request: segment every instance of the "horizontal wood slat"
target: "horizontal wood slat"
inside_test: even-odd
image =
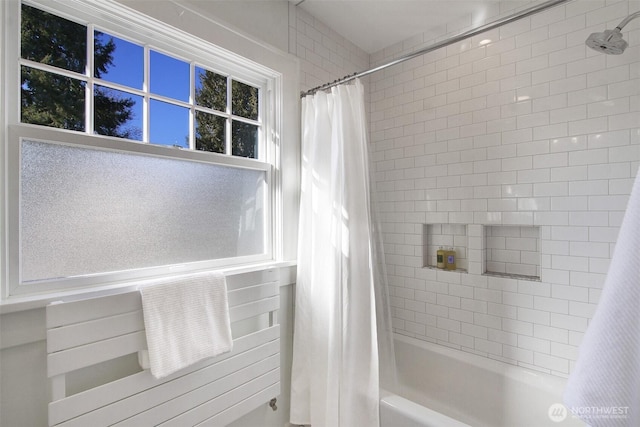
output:
[[[120,294],[86,299],[63,303],[54,303],[46,306],[47,325],[48,329],[79,323],[87,322],[103,318],[140,310],[142,306],[141,297],[138,291]],[[277,282],[269,282],[228,290],[229,307],[271,296],[279,295],[279,286]],[[69,304],[74,305],[71,311]]]
[[[227,274],[226,277],[228,291],[231,290],[243,287],[272,282],[278,282],[279,278],[279,270],[274,268],[263,270],[248,273],[236,274]]]
[[[47,326],[48,329],[72,324],[79,323],[139,310],[141,307],[141,297],[139,292],[129,292],[121,294],[92,298],[62,303],[54,303],[46,306]],[[71,304],[74,309],[69,309]]]
[[[160,385],[208,366],[218,363],[254,348],[260,348],[279,337],[279,324],[270,328],[259,331],[234,340],[234,346],[233,351],[196,364],[161,380],[155,380],[147,370],[77,394],[49,404],[49,420],[55,424],[59,423],[66,419],[77,417],[87,412],[106,406],[126,397],[143,392],[150,388]]]
[[[250,384],[252,380],[277,369],[279,365],[279,354],[275,354],[224,377],[216,380],[171,399],[166,399],[164,402],[115,425],[119,427],[135,427],[160,424],[175,417],[179,419],[194,408],[198,408],[231,391],[246,384]],[[265,387],[260,384],[253,384],[247,387],[255,393]],[[197,422],[179,422],[178,426],[192,426]],[[214,413],[207,410],[201,420]],[[194,411],[195,416],[202,411]]]
[[[279,355],[276,348],[274,352],[275,341],[262,347],[250,350],[240,357],[230,358],[222,362],[210,365],[146,390],[142,393],[129,395],[106,406],[87,412],[60,425],[71,427],[78,427],[116,424],[122,420],[122,425],[136,426],[154,425],[193,407],[200,400],[207,401],[264,373],[275,367],[279,364]],[[168,406],[176,411],[157,411]],[[268,353],[272,356],[265,359],[261,352]],[[182,396],[190,396],[191,402]],[[154,421],[154,413],[158,418]]]
[[[233,389],[220,397],[207,402],[181,415],[171,419],[159,425],[165,427],[176,427],[193,426],[211,417],[211,414],[216,414],[262,390],[278,382],[280,378],[280,374],[279,367],[240,386]]]
[[[197,425],[197,427],[222,427],[227,425],[262,405],[263,405],[275,396],[279,396],[281,392],[280,381],[240,402],[234,405]]]
[[[279,295],[279,286],[276,282],[247,287],[234,290],[228,291],[228,302],[230,307],[232,307],[254,301],[270,297]]]
[[[272,297],[270,298],[264,299],[230,308],[230,315],[232,322],[234,322],[250,318],[260,314],[267,313],[279,309],[279,297]]]
[[[105,340],[100,341],[74,348],[49,354],[47,358],[47,373],[49,377],[55,376],[120,357],[147,348],[145,331],[139,331],[133,333]]]
[[[230,317],[232,324],[269,313],[269,323],[258,322],[264,329],[234,339],[234,346],[231,352],[204,360],[158,381],[147,371],[143,371],[94,387],[71,396],[64,396],[65,374],[142,350],[147,348],[140,293],[136,291],[75,301],[50,304],[46,310],[47,322],[47,370],[52,383],[63,385],[52,396],[55,400],[49,404],[49,425],[76,427],[117,425],[122,427],[147,425],[192,426],[199,423],[207,425],[226,425],[280,393],[280,360],[280,328],[275,321],[280,299],[277,268],[227,276],[227,283]],[[233,330],[241,334],[242,328]]]
[[[48,353],[52,353],[71,348],[140,331],[144,331],[144,323],[142,310],[135,311],[85,322],[49,329],[47,332],[47,349]]]
[[[143,330],[91,343],[48,354],[48,367],[47,371],[49,377],[79,369],[139,351],[147,348],[145,331]],[[230,308],[231,323],[279,309],[279,297],[270,298]],[[73,336],[73,331],[70,340],[84,340],[83,336]],[[135,321],[130,324],[133,330],[139,322]],[[60,346],[54,342],[50,345],[55,348]],[[90,337],[88,341],[93,341]]]
[[[47,350],[55,365],[59,359],[74,359],[74,363],[80,363],[85,366],[105,361],[100,349],[103,345],[98,343],[109,339],[108,346],[115,347],[122,345],[119,353],[109,352],[109,358],[122,356],[140,350],[146,349],[146,340],[131,341],[131,335],[140,331],[144,332],[144,323],[140,299],[138,293],[128,293],[130,299],[126,300],[119,298],[115,300],[110,298],[103,305],[121,303],[128,308],[134,307],[130,300],[137,300],[140,304],[135,311],[120,313],[120,307],[113,306],[114,311],[118,314],[58,327],[49,328],[47,332]],[[234,301],[230,308],[230,319],[232,323],[277,309],[279,305],[278,288],[276,284],[272,283],[231,291],[229,299]],[[67,311],[75,311],[81,303],[79,312],[88,312],[89,307],[83,302],[68,303],[73,305],[67,307]],[[89,356],[94,355],[98,357],[97,361],[77,361],[84,355]],[[64,368],[58,367],[54,370],[50,370],[50,376],[67,371],[59,371]],[[132,341],[140,344],[139,348],[131,347]],[[67,351],[64,355],[52,356],[61,351]],[[59,307],[67,304],[56,304],[47,308]],[[70,364],[62,364],[71,368],[78,369]],[[93,301],[92,305],[99,305],[99,301]],[[100,310],[95,310],[104,314],[104,307]],[[82,346],[90,346],[84,350]]]

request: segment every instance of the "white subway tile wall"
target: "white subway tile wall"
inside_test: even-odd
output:
[[[370,76],[370,126],[377,197],[380,205],[391,293],[394,327],[397,332],[521,366],[567,377],[577,356],[577,348],[597,304],[633,180],[640,163],[640,19],[630,23],[622,32],[630,45],[622,56],[609,56],[588,50],[583,42],[590,33],[613,27],[629,14],[640,9],[640,1],[575,1],[471,38]],[[467,273],[422,268],[425,260],[432,265],[434,249],[444,237],[442,231],[446,224],[466,228]],[[465,26],[453,23],[438,34],[423,34],[371,55],[372,67],[444,38],[447,33]],[[485,261],[488,270],[541,277],[539,281],[482,275]],[[504,14],[507,1],[495,12]],[[425,227],[427,244],[422,244]]]
[[[289,3],[289,52],[297,56],[300,60],[300,90],[305,91],[358,71],[363,71],[369,67],[369,55],[320,21],[293,3]]]
[[[583,42],[590,33],[613,27],[629,14],[640,9],[640,1],[577,0],[414,59],[368,77],[372,168],[382,224],[394,326],[396,332],[505,362],[566,377],[577,357],[577,349],[597,304],[633,180],[640,165],[640,20],[633,21],[622,30],[630,46],[622,56],[609,56],[590,51]],[[421,34],[369,55],[298,7],[290,4],[290,52],[300,58],[302,91],[414,51],[479,22],[476,17],[443,26],[442,30]],[[483,275],[484,227],[490,225],[539,227],[540,281]],[[425,268],[425,224],[455,224],[467,227],[467,273]],[[494,2],[484,22],[512,12],[512,2]]]

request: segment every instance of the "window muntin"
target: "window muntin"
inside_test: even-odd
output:
[[[216,72],[193,61],[187,61],[149,46],[130,41],[88,24],[79,24],[27,5],[22,5],[22,95],[21,122],[117,137],[154,144],[253,158],[263,156],[264,132],[262,120],[261,93],[263,88],[239,81],[232,76]],[[39,39],[61,40],[53,59],[44,54],[48,44],[39,40]],[[214,123],[218,124],[225,120],[224,132],[217,131],[214,137],[201,136]],[[51,30],[38,32],[39,18],[50,20],[55,24]],[[81,55],[86,52],[87,38],[92,46],[91,62]],[[37,102],[42,99],[55,99],[55,103]],[[175,121],[176,129],[169,131],[168,126]],[[212,142],[224,137],[224,143]],[[59,34],[72,33],[63,37]],[[218,117],[211,118],[204,113]],[[188,125],[185,133],[184,122]],[[239,139],[246,136],[246,141]]]

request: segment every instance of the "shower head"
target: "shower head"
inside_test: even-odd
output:
[[[585,42],[587,46],[594,50],[608,54],[617,55],[622,54],[629,44],[623,39],[620,32],[617,28],[613,30],[606,30],[603,32],[592,33]]]
[[[640,10],[630,15],[626,18],[613,30],[606,30],[603,32],[592,33],[585,42],[587,46],[599,52],[616,55],[622,54],[629,44],[622,38],[621,29],[633,19],[640,16]]]

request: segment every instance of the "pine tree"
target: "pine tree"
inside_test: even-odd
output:
[[[207,151],[221,153],[225,153],[225,126],[226,120],[222,117],[207,113],[197,112],[196,117],[196,128],[195,137],[197,150]],[[201,86],[196,90],[195,97],[196,104],[220,111],[226,110],[227,78],[207,70],[199,76]]]
[[[81,131],[85,130],[85,98],[86,84],[82,81],[53,73],[23,66],[21,70],[21,122]],[[87,28],[83,25],[53,15],[33,7],[22,5],[21,52],[23,58],[84,74],[86,66],[86,40]],[[107,89],[97,89],[94,94],[95,130],[98,134],[129,138],[135,137],[141,131],[124,127],[133,116],[132,107],[135,103],[133,99],[120,96]],[[94,43],[94,75],[99,79],[113,64],[113,56],[116,46],[112,39],[104,43],[96,36]]]
[[[221,153],[225,153],[225,126],[226,120],[212,114],[199,112],[196,116],[196,149]],[[201,85],[196,92],[196,104],[221,111],[226,110],[227,82],[226,77],[218,75],[208,70],[199,75]],[[257,157],[256,144],[258,127],[235,120],[231,124],[232,155],[253,158]],[[235,81],[232,84],[232,114],[252,119],[258,119],[258,89]]]
[[[258,119],[258,90],[248,85],[234,81],[232,85],[232,110],[234,115],[254,119]],[[257,127],[253,125],[237,121],[234,121],[232,127],[232,151],[234,155],[253,158],[257,157],[256,147],[257,133]]]

